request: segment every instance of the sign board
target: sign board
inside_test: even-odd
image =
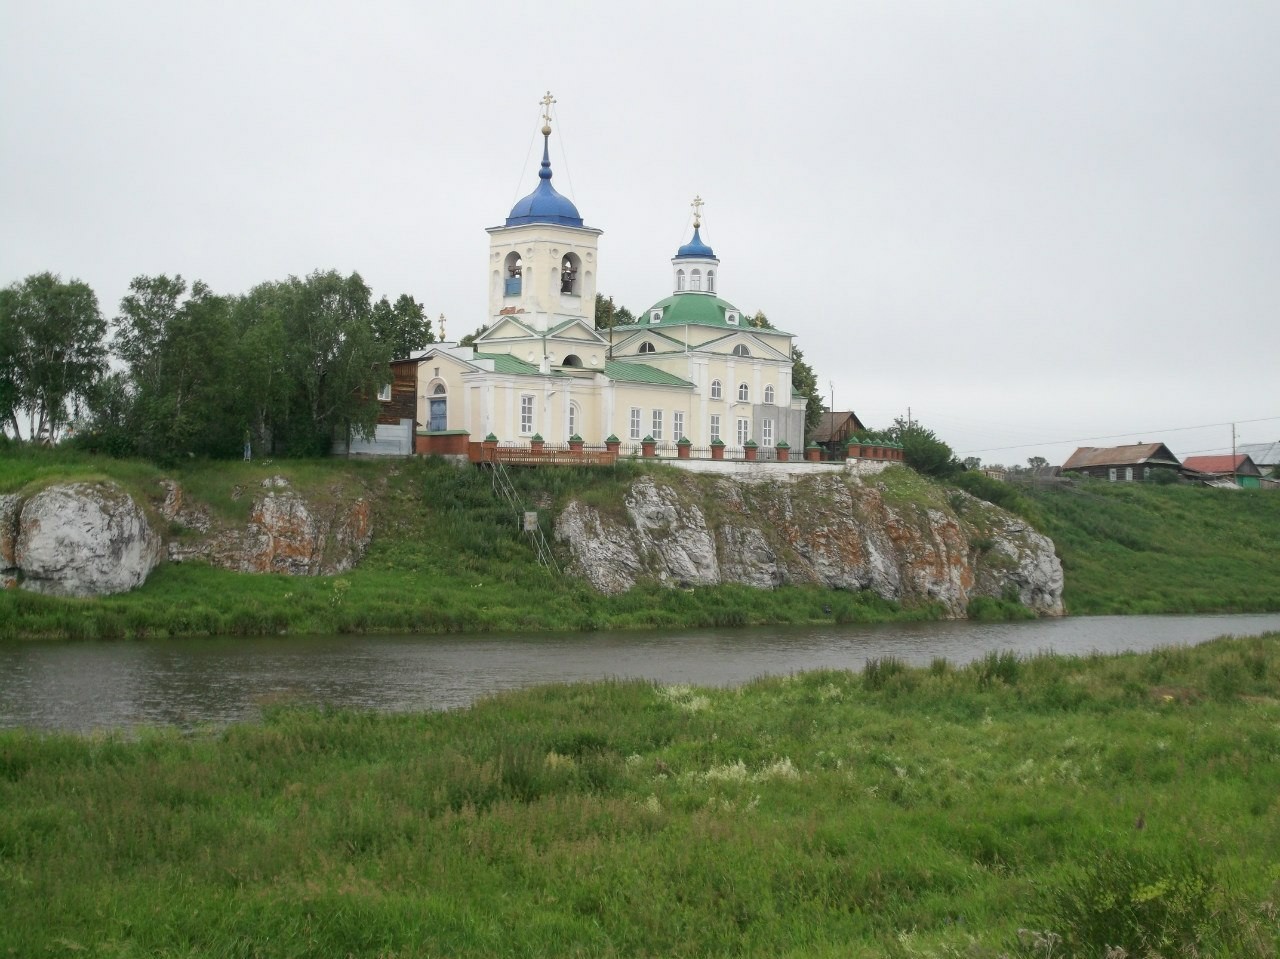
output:
[[[538,513],[535,511],[527,511],[523,513],[523,532],[533,532],[537,530],[539,525],[538,518]]]

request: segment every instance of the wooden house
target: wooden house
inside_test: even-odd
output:
[[[824,450],[830,458],[841,459],[845,458],[847,446],[853,438],[867,429],[853,411],[833,412],[823,412],[821,420],[809,438]]]
[[[1161,470],[1178,474],[1182,465],[1175,455],[1162,443],[1142,443],[1107,448],[1085,447],[1078,448],[1062,466],[1062,471],[1086,475],[1114,482],[1129,482],[1150,480]]]

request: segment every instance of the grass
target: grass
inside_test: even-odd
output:
[[[1236,493],[1202,487],[1086,482],[1074,488],[1033,490],[1027,493],[1042,518],[1042,529],[1053,539],[1063,563],[1066,585],[1064,597],[1069,612],[1079,614],[1231,612],[1275,611],[1280,608],[1280,498],[1270,491],[1242,490]]]
[[[277,709],[261,723],[190,735],[157,729],[133,738],[0,733],[0,956],[687,956],[896,957],[1103,956],[1106,946],[1124,945],[1127,956],[1271,957],[1280,939],[1275,903],[1280,892],[1280,634],[1135,655],[1020,659],[1005,652],[962,668],[940,660],[921,670],[887,658],[860,674],[827,671],[718,689],[616,682],[552,687],[501,695],[460,712],[416,715]]]
[[[344,575],[318,578],[236,574],[195,563],[159,566],[143,587],[129,594],[81,601],[39,596],[16,590],[0,591],[0,640],[31,637],[112,638],[215,634],[251,635],[389,632],[428,633],[837,623],[939,618],[938,606],[903,607],[873,595],[799,586],[765,590],[732,585],[680,590],[644,584],[618,597],[603,597],[582,582],[554,577],[537,564],[512,515],[493,495],[487,473],[427,459],[392,463],[354,460],[193,462],[172,470],[67,451],[10,447],[0,459],[0,491],[28,490],[56,480],[115,479],[147,506],[158,524],[163,478],[173,478],[223,522],[244,523],[254,491],[268,477],[281,472],[314,503],[365,496],[373,505],[374,540],[358,568]],[[1053,538],[1065,568],[1067,609],[1074,614],[1280,611],[1280,497],[1266,492],[1123,484],[1085,484],[1076,489],[1018,492],[989,480],[970,492],[1000,499]],[[642,467],[625,460],[612,470],[510,470],[522,500],[539,508],[549,537],[549,517],[572,496],[614,515]],[[982,536],[982,516],[971,500],[904,469],[890,469],[875,482],[893,508],[915,514],[951,506],[978,530],[972,549],[986,555],[992,541]],[[968,615],[983,620],[1021,618],[1027,611],[1007,597],[975,599]],[[683,496],[697,493],[686,473],[675,475]],[[703,504],[709,515],[722,506]]]

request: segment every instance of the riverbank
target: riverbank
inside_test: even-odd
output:
[[[132,739],[0,733],[0,955],[182,955],[531,956],[538,955],[1039,956],[1031,933],[1066,937],[1062,954],[1099,955],[1105,943],[1137,956],[1165,936],[1162,955],[1272,957],[1280,940],[1277,921],[1280,791],[1280,633],[1136,655],[1022,659],[998,653],[960,669],[940,660],[921,670],[880,658],[860,674],[831,671],[757,681],[737,690],[614,683],[548,687],[500,696],[452,713],[408,715],[277,709],[259,723],[196,736],[156,730]]]
[[[434,461],[284,461],[277,463],[192,463],[164,471],[152,465],[63,452],[23,449],[0,462],[0,494],[58,480],[110,478],[154,510],[161,478],[170,477],[217,515],[244,521],[250,500],[229,495],[231,490],[260,488],[265,478],[284,473],[294,489],[322,498],[334,486],[359,490],[371,503],[374,537],[359,566],[339,576],[313,577],[235,573],[198,563],[163,564],[134,592],[90,600],[60,599],[14,590],[0,591],[0,639],[364,633],[469,633],[873,622],[940,618],[944,610],[929,602],[906,607],[869,593],[808,587],[760,589],[736,585],[675,589],[643,584],[620,596],[603,596],[581,581],[552,573],[539,564],[508,509],[494,495],[487,473]],[[1055,540],[1065,570],[1068,613],[1280,611],[1280,521],[1280,497],[1255,492],[1132,486],[1122,490],[1094,484],[1075,490],[1038,492],[1026,514]],[[606,511],[614,508],[643,467],[626,462],[608,470],[511,470],[520,498],[539,507],[546,532],[553,508],[571,496]],[[985,597],[971,602],[969,615],[988,620],[1030,616],[1019,604]],[[910,502],[928,484],[907,471],[889,471],[883,478],[893,496]],[[169,536],[181,539],[189,532],[158,517]]]

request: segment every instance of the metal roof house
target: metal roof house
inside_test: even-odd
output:
[[[1078,448],[1062,466],[1063,473],[1071,472],[1116,482],[1142,481],[1153,478],[1158,471],[1166,470],[1177,474],[1183,465],[1163,443],[1141,443],[1106,448],[1088,447]]]
[[[1225,455],[1192,456],[1183,461],[1183,471],[1193,472],[1208,477],[1233,479],[1238,486],[1246,488],[1260,488],[1262,472],[1248,454]]]

